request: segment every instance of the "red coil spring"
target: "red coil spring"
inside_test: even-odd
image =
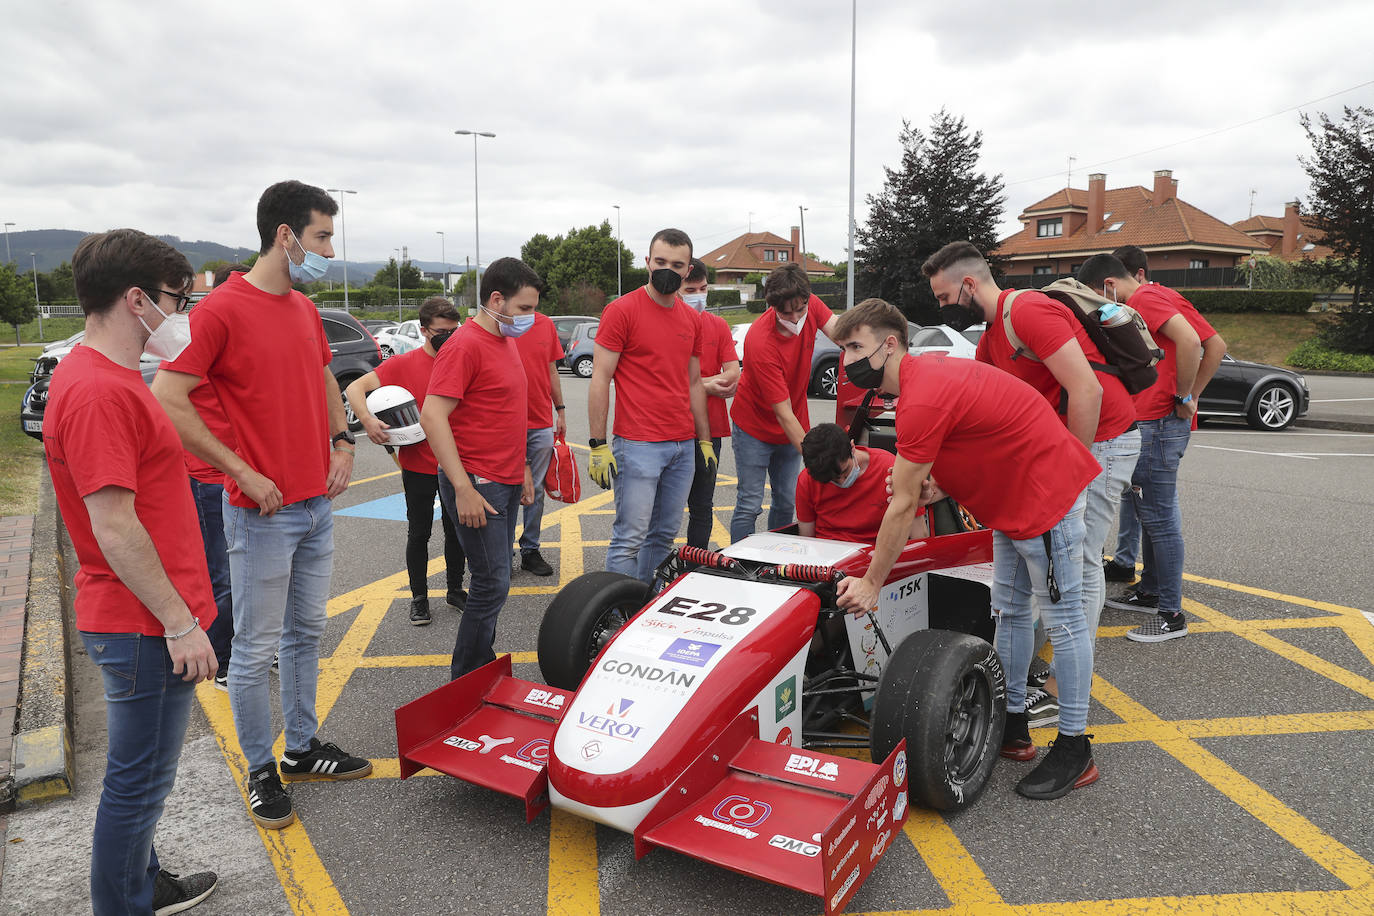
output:
[[[831,566],[799,564],[782,564],[777,567],[778,575],[783,578],[813,582],[827,582],[835,580],[840,577],[838,571]]]
[[[685,545],[677,549],[677,556],[685,562],[710,568],[731,569],[738,565],[735,560],[718,552]]]

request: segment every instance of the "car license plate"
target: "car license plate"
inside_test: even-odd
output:
[[[23,420],[23,426],[25,432],[42,432],[43,424],[43,420]]]

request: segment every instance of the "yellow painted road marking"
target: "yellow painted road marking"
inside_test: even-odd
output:
[[[939,813],[911,806],[903,830],[956,910],[963,908],[970,912],[984,912],[986,907],[1003,905],[1003,900],[980,867]]]
[[[599,876],[594,823],[558,809],[551,809],[547,903],[549,916],[599,916]]]

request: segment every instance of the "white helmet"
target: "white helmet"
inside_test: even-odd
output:
[[[396,446],[411,445],[425,440],[425,434],[419,420],[419,409],[413,396],[404,388],[394,385],[384,385],[370,392],[366,397],[367,409],[378,419],[387,424],[390,444]]]

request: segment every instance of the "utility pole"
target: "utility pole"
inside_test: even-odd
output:
[[[10,263],[12,260],[10,249],[9,232],[9,227],[16,225],[14,222],[3,222],[6,247],[6,263]]]
[[[803,271],[805,272],[807,261],[805,237],[804,213],[808,208],[799,205],[800,238],[801,250],[799,257]]]
[[[623,296],[621,273],[621,206],[619,205],[612,205],[617,211],[616,254],[617,278],[617,297]]]
[[[339,195],[341,237],[342,241],[344,294],[344,310],[349,312],[349,290],[347,274],[346,225],[344,213],[344,199],[347,194],[357,194],[357,190],[337,189],[326,189],[331,192]]]
[[[474,211],[475,233],[475,255],[479,273],[481,269],[480,250],[480,220],[478,202],[478,176],[477,153],[477,137],[495,138],[495,134],[491,132],[477,131],[461,129],[453,131],[457,135],[469,135],[473,136],[474,158]]]
[[[1076,157],[1072,156],[1068,156],[1068,170],[1067,175],[1066,188],[1071,188],[1072,184],[1072,175],[1074,163],[1076,162]]]
[[[43,341],[41,302],[39,296],[39,290],[37,281],[36,252],[30,252],[33,271],[33,278],[35,294],[35,300],[37,311],[37,315],[38,329],[40,341]]]
[[[1256,196],[1257,190],[1252,188],[1249,192],[1250,201],[1249,210],[1249,217],[1253,217],[1255,194]]]
[[[469,282],[468,278],[471,271],[471,264],[469,256],[465,256],[465,270],[464,277],[465,283]],[[475,276],[473,279],[473,288],[474,304],[477,296]],[[475,314],[475,304],[471,314]]]
[[[854,274],[854,239],[855,219],[854,215],[855,185],[855,133],[857,18],[857,0],[852,0],[851,9],[852,20],[851,27],[851,62],[850,149],[848,234],[848,252],[846,308],[851,310],[854,306],[855,279]]]
[[[446,259],[445,238],[445,233],[442,231],[435,231],[441,237],[441,260],[443,264],[443,269],[442,286],[446,296],[448,292],[448,275]]]
[[[396,256],[396,270],[398,301],[398,325],[402,320],[401,279],[402,248],[395,248]]]

